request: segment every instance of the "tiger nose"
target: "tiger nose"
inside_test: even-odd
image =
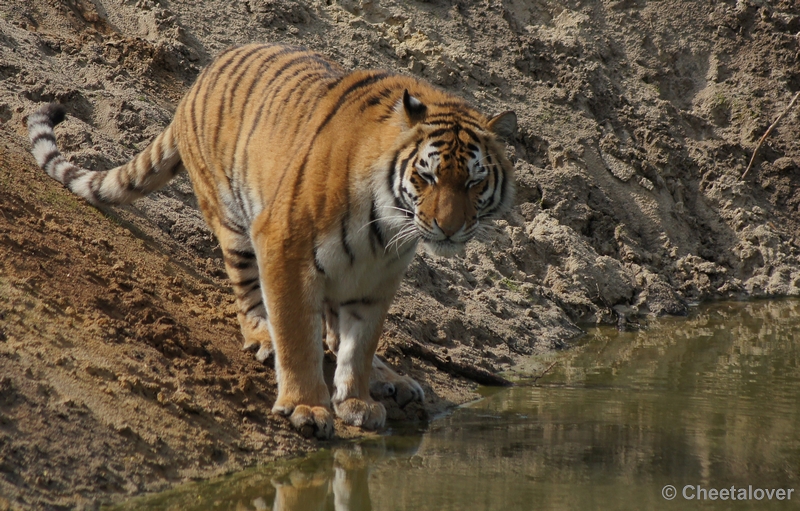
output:
[[[434,227],[438,228],[447,238],[451,237],[456,233],[463,227],[464,223],[460,225],[456,225],[458,221],[454,222],[440,222],[436,219],[433,220]]]

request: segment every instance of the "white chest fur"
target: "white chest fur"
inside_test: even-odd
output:
[[[339,304],[357,300],[382,301],[392,296],[396,288],[395,284],[400,278],[416,252],[417,241],[414,239],[399,243],[392,242],[392,238],[397,234],[396,229],[387,229],[385,225],[378,226],[368,207],[353,210],[341,220],[339,228],[331,230],[317,245],[316,254],[316,263],[325,274],[325,295],[326,301]]]

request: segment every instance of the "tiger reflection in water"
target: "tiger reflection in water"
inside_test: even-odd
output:
[[[270,508],[268,494],[248,502],[239,502],[235,509],[239,511],[314,511],[318,510],[355,511],[372,510],[369,488],[369,477],[372,467],[382,460],[392,457],[409,457],[415,454],[419,446],[420,437],[403,437],[399,440],[409,442],[399,447],[394,437],[395,444],[390,447],[383,443],[358,444],[334,449],[331,457],[322,461],[312,459],[286,474],[271,480],[275,494]]]

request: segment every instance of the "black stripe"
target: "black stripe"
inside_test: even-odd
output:
[[[132,192],[144,194],[145,190],[137,185],[132,181],[128,181],[122,188],[129,192]],[[119,183],[119,179],[117,179],[118,184]]]
[[[225,70],[236,61],[236,57],[233,56],[220,64],[206,80],[207,86],[201,101],[195,101],[194,107],[200,106],[199,124],[194,127],[197,130],[198,138],[200,133],[205,131],[204,129],[207,125],[206,118],[208,110],[209,96],[217,90],[217,85],[222,78]],[[210,158],[205,158],[207,162],[211,162]],[[201,151],[205,144],[201,144]]]
[[[253,137],[255,134],[265,110],[269,113],[276,98],[283,90],[282,86],[273,87],[268,102],[266,97],[262,99],[246,140],[246,144],[250,145]],[[249,152],[246,151],[243,164],[239,166],[242,170],[242,175],[239,180],[244,181],[249,167]],[[245,100],[242,104],[247,104],[257,83],[261,83],[261,79],[257,79],[250,86]],[[275,188],[275,192],[270,203],[271,205],[281,187],[283,179],[286,173],[285,171],[279,179]],[[281,72],[300,60],[302,58],[294,58],[281,68]],[[275,59],[279,56],[286,55],[290,53],[289,51],[282,51],[274,55]],[[269,75],[269,80],[274,81],[277,75]],[[260,192],[260,200],[263,205],[263,189]],[[240,123],[239,136],[241,138],[241,131],[244,126]],[[264,62],[274,60],[272,56]]]
[[[365,298],[354,299],[343,302],[338,305],[341,307],[345,307],[355,305],[363,305],[368,306],[376,304],[377,300],[367,297],[363,297]]]
[[[260,289],[260,283],[257,283],[248,289],[238,293],[235,292],[236,297],[241,300],[242,300],[255,291],[261,290]]]
[[[371,234],[376,241],[380,248],[385,248],[385,241],[381,227],[379,224],[377,212],[377,208],[374,198],[371,204],[369,222],[370,220],[370,230]]]
[[[317,250],[318,249],[314,248],[313,253],[314,259],[314,263],[316,270],[324,275],[326,274],[326,273],[322,265],[318,259],[317,254]]]
[[[395,196],[395,207],[399,209],[401,213],[405,214],[410,219],[413,215],[409,212],[410,208],[413,208],[413,204],[406,203],[404,198],[402,197]]]
[[[426,119],[425,123],[426,125],[435,126],[443,125],[444,126],[452,126],[458,124],[464,125],[465,124],[469,125],[476,129],[484,129],[479,123],[463,120],[463,119],[456,122],[452,120],[430,120]]]
[[[418,145],[413,148],[413,149],[409,155],[405,159],[401,161],[400,166],[401,171],[403,176],[404,176],[409,162],[417,154],[419,146]]]
[[[235,261],[228,257],[224,257],[225,263],[235,268],[241,270],[250,268],[255,264],[251,260]]]
[[[323,121],[319,126],[313,138],[315,139],[322,130],[326,126],[341,107],[346,101],[349,95],[358,90],[367,87],[388,77],[391,76],[389,73],[379,72],[358,81],[351,85],[341,93],[339,99]]]
[[[380,105],[384,98],[379,95],[377,96],[370,97],[367,101],[365,101],[361,108],[362,111],[366,110],[366,108],[373,106]]]
[[[203,159],[207,161],[207,158],[203,151],[204,145],[201,139],[200,129],[197,118],[197,108],[201,102],[198,100],[200,87],[199,86],[194,93],[191,102],[191,108],[189,108],[191,125],[190,134],[194,136],[195,142],[195,147],[199,147],[198,151]],[[204,83],[198,80],[198,85]]]
[[[301,98],[309,89],[303,86],[309,81],[321,79],[324,75],[316,68],[306,66],[297,69],[284,79],[284,84],[289,87],[290,81],[296,78],[302,74],[306,73],[302,78],[291,84],[291,88],[283,97],[274,115],[277,119],[290,102],[290,100],[299,90],[301,93]]]
[[[198,96],[200,92],[199,87],[195,94],[191,112],[192,126],[202,155],[207,146],[201,138],[201,134],[205,133],[207,108],[209,96],[217,90],[217,86],[221,79],[225,78],[227,80],[228,75],[224,72],[228,67],[235,63],[240,61],[234,53],[240,53],[244,48],[235,48],[234,50],[225,52],[217,58],[218,67],[214,68],[206,68],[210,71],[205,79],[206,87],[202,100],[198,101]],[[205,161],[210,163],[211,159],[205,154],[203,154]],[[197,115],[196,110],[199,105],[201,109],[200,116]],[[228,56],[227,60],[222,63],[222,56]],[[218,131],[215,131],[214,143],[217,139]],[[224,104],[224,96],[220,99]],[[255,51],[262,47],[258,47],[252,51]],[[215,169],[208,169],[213,172]],[[199,79],[197,83],[201,83]]]
[[[320,55],[315,53],[311,53],[307,56],[317,63],[322,65],[327,71],[332,72],[336,71],[330,61],[329,61]]]
[[[463,120],[470,122],[477,122],[478,118],[468,111],[456,109],[457,110],[435,112],[431,113],[426,119],[426,123],[429,119],[434,121],[449,120],[454,124]]]
[[[307,163],[309,156],[315,145],[316,139],[325,127],[346,101],[349,95],[358,90],[382,80],[391,75],[388,73],[377,73],[361,80],[351,85],[341,93],[339,99],[322,122],[317,128],[309,144],[301,164],[298,169],[292,192],[292,198],[296,197],[302,184]],[[273,196],[273,201],[279,190],[285,175],[285,172],[278,181],[275,193]],[[351,265],[355,257],[351,256]]]
[[[251,305],[244,313],[246,315],[247,315],[251,312],[257,308],[262,305],[262,300],[258,300],[258,301]]]
[[[327,84],[327,87],[329,91],[335,88],[335,87],[348,75],[342,74]]]
[[[435,102],[428,106],[432,106],[444,108],[452,108],[458,110],[464,110],[469,111],[469,106],[463,102],[457,101],[445,101],[441,102]]]
[[[54,150],[48,153],[47,154],[42,164],[42,168],[46,170],[47,170],[48,165],[56,158],[60,155],[60,151],[58,149],[54,149]]]
[[[75,179],[76,175],[80,170],[79,168],[71,164],[68,169],[65,171],[64,176],[62,181],[65,185],[69,185],[70,182]]]
[[[348,256],[350,260],[350,265],[354,264],[355,256],[352,250],[347,241],[347,223],[349,219],[349,211],[347,211],[342,219],[341,226],[341,230],[342,242],[344,250]]]
[[[245,202],[243,198],[242,191],[242,184],[246,178],[247,168],[241,168],[241,174],[238,179],[232,179],[231,185],[232,191],[235,196],[236,201],[236,205],[242,214],[248,219],[252,216],[244,210]],[[235,212],[229,211],[230,214]],[[232,165],[231,169],[235,168]]]
[[[243,281],[237,282],[232,282],[232,286],[239,287],[244,287],[252,285],[254,283],[259,281],[259,280],[260,279],[257,277]]]
[[[388,182],[388,187],[393,196],[395,195],[394,189],[394,185],[396,168],[397,159],[399,155],[399,152],[395,152],[393,156],[389,167]]]
[[[117,187],[122,190],[128,189],[130,182],[129,180],[123,180],[123,173],[122,168],[114,172],[116,179]],[[114,171],[114,169],[111,170]]]
[[[243,259],[254,259],[257,255],[252,251],[243,251],[232,249],[224,249],[227,253],[231,254]]]
[[[426,123],[428,119],[439,120],[450,119],[453,123],[457,123],[463,121],[471,123],[474,122],[479,122],[480,116],[476,116],[474,110],[468,109],[455,108],[451,110],[438,111],[431,113],[429,117],[426,117]]]
[[[295,108],[299,104],[303,104],[303,98],[305,98],[309,91],[313,92],[315,88],[300,86],[311,80],[322,78],[323,75],[319,74],[318,70],[312,69],[310,73],[305,76],[298,81],[284,98],[277,111],[272,114],[273,118],[279,117],[287,107],[290,99],[298,89],[303,91],[294,103]],[[292,193],[293,200],[297,195],[302,184],[303,176],[309,154],[307,152],[300,166],[299,175],[295,181]],[[275,193],[272,198],[270,204],[271,204],[282,185],[283,179],[286,173],[281,175],[275,188]],[[278,88],[270,99],[267,111],[271,111],[274,102],[278,94],[282,89]],[[303,72],[310,69],[306,67],[296,71],[292,74],[291,78],[298,76]],[[262,104],[257,115],[259,122],[264,109],[264,104]],[[248,142],[254,135],[254,131],[258,123],[256,123],[248,136]],[[262,205],[264,202],[263,189],[259,189],[259,195]],[[244,166],[243,164],[242,169],[247,169],[247,159]],[[314,109],[310,108],[313,114]],[[319,102],[319,94],[317,99]]]
[[[263,50],[264,46],[257,46],[239,58],[229,73],[230,77],[227,79],[221,94],[218,112],[218,121],[215,134],[215,140],[219,140],[223,123],[221,122],[224,116],[225,105],[226,103],[225,99],[228,92],[228,89],[232,87],[230,94],[229,110],[231,110],[233,105],[236,91],[240,85],[243,77],[248,71],[250,64],[244,66],[244,64],[251,56]],[[243,65],[245,70],[238,76],[236,77],[233,76]]]
[[[48,118],[47,119],[51,126],[54,126],[60,123],[65,119],[66,115],[66,110],[64,106],[58,103],[51,103],[39,109],[36,113],[44,115]]]
[[[297,173],[295,180],[292,186],[291,203],[295,203],[298,196],[300,192],[304,178],[305,170],[307,163],[308,157],[311,149],[309,149],[299,167]],[[278,182],[278,186],[280,186],[283,180],[283,174]],[[273,202],[275,196],[273,194]]]
[[[477,195],[480,196],[484,193],[489,185],[489,184],[488,180],[485,180],[481,183],[482,187],[483,188],[477,191]]]
[[[183,166],[182,159],[179,159],[177,162],[169,171],[172,177],[174,177],[181,171]]]
[[[496,167],[494,167],[490,170],[492,170],[494,177],[495,189],[492,195],[493,200],[497,194],[499,189],[499,200],[495,202],[491,208],[481,213],[480,217],[489,217],[496,212],[500,208],[503,203],[503,198],[506,191],[504,182],[502,186],[498,186],[499,177],[500,173]]]
[[[345,102],[350,94],[360,89],[368,86],[389,76],[389,73],[377,73],[352,84],[344,91],[340,95],[339,99],[319,126],[312,137],[298,171],[293,188],[292,196],[296,197],[303,180],[306,165],[311,152],[315,145],[314,143],[321,132]],[[279,179],[270,204],[273,202],[275,197],[280,189],[284,177],[287,173],[283,173]],[[338,83],[344,77],[340,77],[334,82]]]
[[[452,128],[440,128],[428,134],[428,138],[436,138],[443,135],[448,132],[452,130]]]
[[[361,107],[362,112],[366,110],[369,107],[380,105],[385,99],[390,99],[394,89],[386,88],[382,90],[382,91],[366,100]]]
[[[244,118],[245,113],[244,109],[251,103],[250,99],[257,86],[261,84],[263,78],[268,78],[267,86],[275,82],[276,75],[271,75],[267,76],[265,72],[272,64],[277,59],[295,52],[296,48],[285,48],[264,59],[256,72],[257,78],[251,82],[244,97],[244,101],[241,102],[243,109],[240,116]],[[270,108],[267,108],[267,98],[258,98],[258,109],[249,130],[246,144],[250,144],[261,121],[261,117],[264,113],[265,107],[268,113]],[[247,178],[247,173],[249,169],[249,152],[245,150],[244,157],[244,162],[240,166],[232,165],[241,169],[241,175],[238,180],[244,182]],[[270,97],[269,106],[271,107],[276,95],[282,90],[279,86],[272,93]],[[236,136],[237,140],[241,139],[243,130],[245,126],[243,122],[239,124],[239,130]],[[289,61],[290,66],[297,59],[293,59]],[[263,204],[263,195],[260,200]]]
[[[100,188],[107,174],[107,171],[100,171],[94,173],[90,179],[89,188],[95,198],[102,202],[107,202],[101,192]]]
[[[248,233],[245,227],[228,221],[224,219],[220,218],[219,221],[221,226],[237,234],[244,235]]]
[[[464,131],[471,139],[476,140],[480,140],[478,136],[475,132],[468,128],[461,125],[460,129]]]
[[[281,102],[278,108],[273,115],[273,118],[278,118],[287,108],[291,108],[295,110],[294,115],[298,115],[301,106],[313,113],[316,109],[308,103],[310,102],[304,100],[309,92],[315,93],[319,90],[312,87],[306,86],[307,82],[314,81],[321,81],[326,76],[315,68],[304,68],[292,74],[292,79],[304,71],[308,71],[308,73],[294,83],[291,89]],[[300,94],[296,96],[299,90]]]
[[[252,63],[248,63],[243,72],[239,75],[239,79],[234,80],[233,87],[230,92],[228,109],[232,110],[236,97],[236,93],[238,89],[242,84],[242,79],[249,69]],[[263,57],[260,61],[259,68],[256,74],[256,77],[251,84],[260,80],[261,76],[260,70],[261,71],[266,63],[268,63],[278,55],[284,52],[281,50],[272,54],[267,57]],[[255,51],[248,54],[245,58],[248,57],[254,53],[271,48],[268,46],[260,46]],[[239,65],[244,63],[244,58],[232,72],[232,74],[238,69]],[[248,93],[243,97],[248,98],[250,94]]]
[[[256,73],[258,77],[250,84],[246,93],[243,97],[245,98],[244,104],[246,104],[251,96],[256,85],[260,83],[263,78],[271,78],[263,73],[263,72],[272,62],[281,57],[297,51],[298,50],[292,47],[288,47],[280,50],[263,59]]]
[[[42,140],[47,139],[56,145],[56,140],[55,135],[51,132],[44,132],[46,133],[41,133],[35,136],[31,141],[31,144],[34,148],[38,142]]]

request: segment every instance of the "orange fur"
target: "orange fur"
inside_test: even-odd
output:
[[[488,221],[506,212],[513,200],[513,169],[497,136],[510,136],[517,123],[511,111],[488,119],[462,101],[419,80],[382,71],[347,72],[317,54],[298,48],[270,45],[250,45],[226,51],[205,70],[177,108],[173,122],[150,146],[126,165],[97,173],[69,164],[57,150],[53,128],[63,117],[63,110],[51,105],[30,116],[28,123],[34,154],[46,172],[94,204],[128,202],[159,187],[184,168],[189,172],[203,214],[219,240],[236,297],[246,347],[260,347],[256,357],[263,361],[275,347],[279,390],[273,411],[287,416],[300,431],[326,438],[334,432],[330,407],[346,422],[370,428],[382,427],[386,410],[370,396],[370,387],[422,399],[423,391],[415,381],[395,374],[374,357],[384,318],[418,242],[440,256],[456,254]],[[322,377],[323,316],[327,318],[327,344],[337,355],[334,396],[330,396]],[[387,383],[382,387],[369,383],[372,365]]]

